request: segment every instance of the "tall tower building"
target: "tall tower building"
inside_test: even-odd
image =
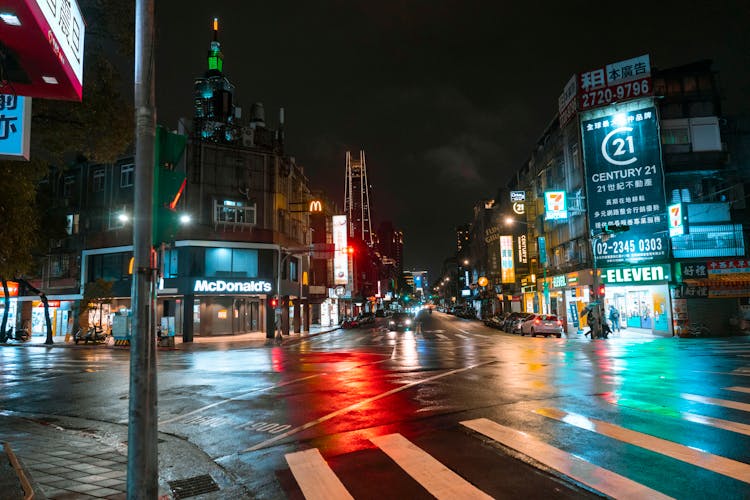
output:
[[[207,69],[203,77],[196,78],[194,84],[194,129],[196,134],[202,140],[218,142],[231,142],[237,138],[238,132],[234,123],[235,117],[235,107],[233,102],[235,86],[223,75],[223,55],[218,38],[218,18],[213,19],[213,40],[211,41],[207,57]]]
[[[372,248],[374,241],[372,230],[370,211],[370,200],[371,186],[368,182],[364,150],[360,150],[359,159],[354,159],[348,150],[346,154],[346,169],[344,209],[349,221],[349,236],[363,241]]]

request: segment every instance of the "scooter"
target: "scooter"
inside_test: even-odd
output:
[[[73,337],[75,344],[77,344],[82,341],[86,344],[90,342],[94,343],[105,342],[108,336],[101,328],[97,327],[89,327],[84,334],[80,328],[79,328],[74,332]]]
[[[13,340],[21,342],[26,342],[30,340],[31,336],[29,332],[26,328],[18,329],[14,332],[12,327],[5,332],[0,332],[0,343],[7,343],[8,340]]]

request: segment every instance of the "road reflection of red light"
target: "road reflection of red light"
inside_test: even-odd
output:
[[[383,355],[370,353],[307,353],[293,362],[288,358],[285,373],[295,378],[300,374],[291,372],[325,372],[319,377],[311,378],[303,382],[285,387],[284,394],[278,394],[286,409],[285,423],[295,427],[317,422],[294,437],[299,440],[314,439],[316,447],[321,448],[325,455],[338,455],[372,447],[371,437],[394,431],[387,425],[412,418],[418,405],[406,391],[397,393],[358,405],[359,403],[402,386],[401,380],[392,377],[393,372],[383,369],[382,364],[387,360]],[[351,406],[355,407],[332,418],[316,421],[334,412]]]
[[[272,370],[275,372],[284,372],[283,361],[283,351],[279,348],[274,348],[272,351],[272,359],[271,357],[272,365]]]

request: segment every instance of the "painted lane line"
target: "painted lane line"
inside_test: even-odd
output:
[[[738,386],[734,386],[730,387],[726,387],[722,389],[732,391],[746,393],[750,393],[750,388],[746,387]]]
[[[672,498],[616,473],[595,465],[577,456],[564,451],[546,443],[524,432],[503,426],[485,418],[459,422],[461,424],[502,444],[532,458],[538,462],[567,476],[610,497],[624,499],[665,499]]]
[[[496,360],[491,360],[465,367],[449,371],[420,380],[414,381],[377,395],[368,398],[340,409],[304,424],[251,447],[240,452],[249,452],[264,448],[274,443],[283,439],[341,415],[349,412],[354,409],[397,393],[417,385],[422,384],[445,377],[497,362]]]
[[[285,457],[291,471],[307,500],[325,500],[332,499],[337,500],[354,499],[324,460],[317,448],[286,454]]]
[[[219,406],[232,401],[239,400],[249,395],[270,390],[292,384],[309,379],[325,375],[325,373],[320,373],[276,384],[244,393],[240,395],[213,403],[183,414],[164,420],[160,420],[157,424],[162,425],[174,422],[183,419],[187,417],[214,407]],[[119,423],[128,423],[128,420],[126,420]]]
[[[468,335],[472,335],[473,334],[465,330],[457,328],[457,330],[463,333],[464,334]]]
[[[436,333],[435,336],[443,340],[447,339],[447,336],[444,334],[440,333]]]
[[[578,414],[566,412],[555,408],[544,408],[533,411],[538,414],[630,444],[651,451],[733,478],[750,484],[750,465],[724,457],[706,452],[653,436]]]
[[[454,336],[465,340],[468,340],[468,337],[464,335],[458,334],[454,334]]]
[[[488,499],[492,498],[452,471],[430,455],[419,448],[405,438],[399,433],[370,438],[370,440],[390,457],[398,465],[437,499]]]
[[[705,404],[726,407],[743,411],[750,412],[750,404],[727,400],[683,393],[680,396],[684,399]]]

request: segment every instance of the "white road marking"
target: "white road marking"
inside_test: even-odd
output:
[[[746,387],[738,386],[734,386],[730,387],[726,387],[722,389],[726,390],[733,391],[737,392],[750,393],[750,388]]]
[[[335,411],[297,427],[275,437],[262,442],[244,450],[241,452],[249,452],[264,448],[287,437],[329,420],[346,413],[356,408],[389,396],[407,389],[414,386],[466,371],[489,364],[496,363],[496,360],[490,360],[440,374],[420,380],[414,381],[377,395],[370,397],[348,406]]]
[[[382,450],[406,472],[424,487],[427,491],[438,499],[490,499],[492,498],[446,467],[436,459],[413,444],[400,434],[390,434],[369,439]]]
[[[750,425],[706,416],[692,413],[683,413],[682,415],[684,419],[692,422],[710,426],[750,436]]]
[[[372,340],[375,342],[379,342],[381,341],[383,337],[382,335],[379,335]]]
[[[462,339],[467,340],[468,338],[467,336],[459,334],[454,334],[455,337],[458,337]]]
[[[724,457],[706,452],[677,443],[595,419],[553,408],[543,408],[535,411],[535,413],[624,442],[630,444],[730,477],[750,484],[750,465]]]
[[[655,490],[613,472],[590,463],[579,457],[554,447],[528,434],[496,423],[484,418],[459,422],[463,425],[521,453],[557,471],[610,497],[626,499],[665,499],[670,498]]]
[[[461,329],[456,328],[458,329],[457,330],[463,333],[468,335],[472,335],[471,333],[465,330]]]
[[[711,405],[727,407],[744,411],[750,412],[750,404],[727,400],[683,393],[681,397],[688,400]]]
[[[307,500],[335,500],[354,499],[324,460],[317,448],[307,450],[294,453],[286,454],[285,457],[290,469]]]
[[[436,333],[435,336],[443,340],[447,339],[447,336],[444,334],[440,333]]]
[[[214,407],[219,406],[232,401],[241,399],[249,395],[281,387],[326,374],[325,373],[321,373],[284,382],[281,383],[247,392],[237,396],[216,402],[186,413],[164,420],[160,420],[157,424],[162,425],[174,422],[183,419],[187,417]],[[128,423],[128,419],[120,422],[121,423]]]

